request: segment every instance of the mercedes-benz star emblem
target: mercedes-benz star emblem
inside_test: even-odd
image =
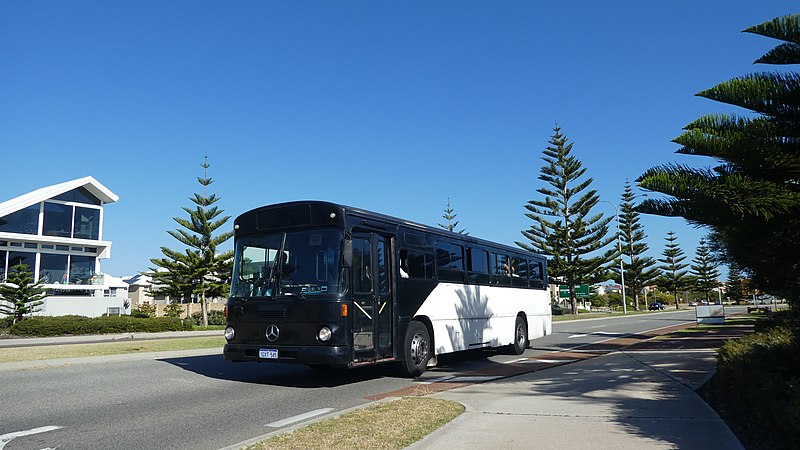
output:
[[[278,327],[279,326],[273,325],[275,324],[271,324],[267,327],[266,332],[266,338],[270,341],[274,341],[278,339],[280,331]]]

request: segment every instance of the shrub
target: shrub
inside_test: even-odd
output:
[[[6,317],[0,318],[0,329],[6,329],[10,328],[13,324],[13,316],[8,316]]]
[[[622,308],[622,295],[619,293],[608,293],[605,295],[607,302],[608,306],[615,308]]]
[[[22,336],[36,336],[40,337],[66,335],[105,334],[114,333],[149,332],[192,330],[193,326],[190,321],[183,321],[177,318],[166,317],[145,319],[126,316],[117,316],[90,318],[82,316],[63,316],[55,317],[37,316],[20,321],[11,328],[11,334]]]
[[[750,335],[738,340],[730,340],[718,350],[718,387],[724,397],[733,401],[733,405],[741,415],[748,417],[756,428],[761,430],[767,435],[780,436],[787,448],[800,448],[800,349],[789,327],[784,325],[777,325],[763,331]]]
[[[155,317],[156,311],[156,305],[151,305],[147,303],[144,303],[135,308],[131,310],[131,316],[137,318],[151,318]]]
[[[590,295],[589,300],[591,303],[593,307],[607,307],[609,306],[609,302],[608,298],[604,295],[603,295],[594,294]]]
[[[213,310],[208,312],[208,325],[226,325],[226,319],[223,311]],[[202,325],[202,311],[196,312],[191,315],[195,325]]]
[[[164,309],[164,315],[167,317],[180,317],[183,311],[183,309],[179,304],[175,303],[169,303]]]

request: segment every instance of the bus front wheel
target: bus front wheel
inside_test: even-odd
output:
[[[419,377],[426,369],[429,360],[431,356],[430,342],[430,335],[426,326],[422,323],[418,321],[410,321],[404,341],[404,354],[403,367],[405,372],[412,377]]]

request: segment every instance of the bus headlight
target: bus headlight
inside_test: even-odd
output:
[[[318,339],[323,342],[330,340],[332,333],[331,329],[326,326],[322,326],[324,327],[321,327],[318,333]]]
[[[235,329],[229,326],[224,330],[224,336],[226,340],[230,341],[234,338],[235,334]]]

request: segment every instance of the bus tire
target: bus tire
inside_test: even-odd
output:
[[[430,334],[426,326],[421,322],[412,319],[407,329],[404,342],[403,353],[403,369],[406,374],[412,377],[418,377],[426,370],[428,362],[431,356],[430,343],[431,345]]]
[[[523,317],[517,316],[515,324],[514,338],[514,342],[511,349],[514,355],[522,355],[527,348],[529,343],[528,336],[528,332],[526,323]]]

